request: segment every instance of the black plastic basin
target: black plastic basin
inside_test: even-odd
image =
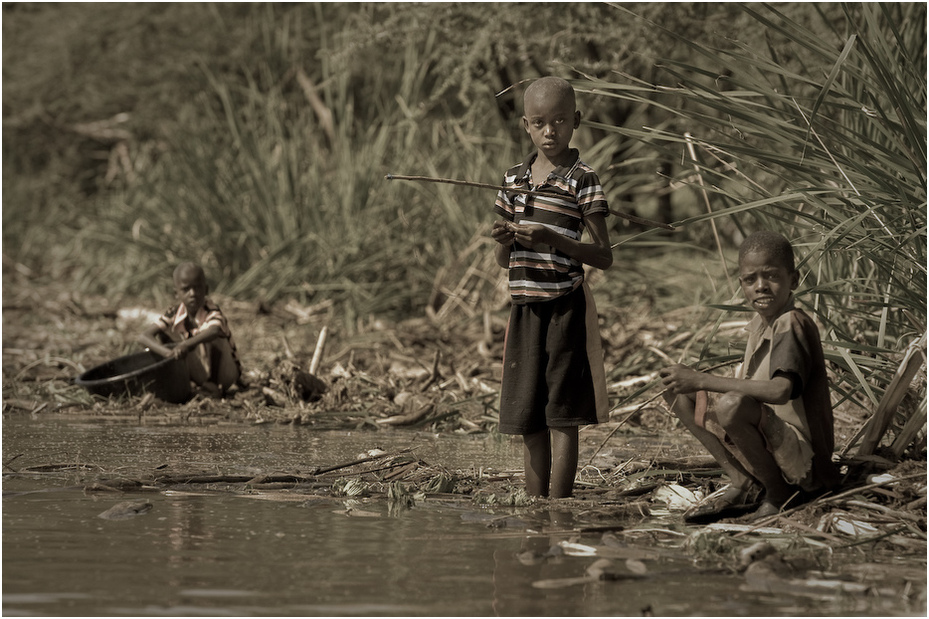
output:
[[[106,397],[124,395],[139,395],[149,392],[168,403],[182,403],[188,401],[191,396],[189,373],[185,362],[163,357],[147,350],[142,352],[117,358],[88,370],[75,378],[75,383],[87,389],[91,393]]]

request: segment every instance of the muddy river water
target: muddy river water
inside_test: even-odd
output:
[[[646,547],[640,555],[647,572],[637,578],[598,580],[584,577],[596,557],[554,553],[571,535],[572,513],[553,509],[496,508],[491,512],[465,502],[420,501],[408,509],[394,510],[385,502],[322,497],[198,492],[178,489],[113,495],[66,488],[87,473],[62,470],[26,475],[11,472],[35,464],[83,462],[129,477],[150,476],[158,467],[245,474],[298,470],[342,462],[373,448],[412,447],[423,460],[440,462],[449,469],[479,467],[520,470],[522,457],[518,445],[485,436],[441,436],[409,432],[321,432],[293,426],[152,426],[60,417],[11,416],[3,419],[3,502],[3,615],[137,616],[360,615],[402,616],[495,615],[780,615],[911,614],[915,610],[903,596],[841,596],[824,598],[746,590],[743,577],[733,570],[699,569],[685,552],[650,556]],[[135,498],[152,503],[149,511],[124,520],[105,520],[97,516],[117,503]],[[510,526],[488,526],[488,516],[512,515]],[[590,533],[589,541],[599,541],[602,533]]]

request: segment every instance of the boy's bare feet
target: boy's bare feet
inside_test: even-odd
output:
[[[684,521],[691,524],[709,524],[725,518],[732,518],[744,515],[749,512],[757,506],[758,489],[753,485],[746,489],[734,486],[728,486],[711,494],[700,503],[684,513]]]
[[[205,383],[197,385],[197,389],[200,394],[217,399],[221,398],[223,394],[218,385],[210,381],[203,382]]]
[[[764,501],[750,516],[750,521],[755,522],[777,514],[780,512],[780,506],[768,501]]]
[[[805,491],[801,489],[797,489],[794,493],[783,499],[777,500],[767,497],[765,499],[755,512],[751,513],[750,520],[755,521],[763,519],[776,514],[785,509],[798,507],[808,503],[824,495],[828,492],[822,489],[815,491]]]

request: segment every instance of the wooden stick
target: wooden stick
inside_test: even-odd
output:
[[[545,195],[541,192],[518,188],[506,187],[485,183],[453,179],[437,178],[433,177],[386,174],[386,180],[402,180],[441,183],[481,188],[530,195]],[[610,213],[625,219],[629,221],[643,225],[671,230],[676,229],[672,225],[643,218],[633,215],[610,209]]]
[[[646,406],[665,394],[667,390],[662,390],[645,401],[633,410],[617,424],[606,437],[594,453],[593,453],[585,466],[589,466],[608,441],[615,433],[618,429],[636,414],[645,408]],[[727,361],[699,371],[704,372],[710,372],[730,364],[734,363],[734,361]],[[669,410],[673,408],[673,402],[668,406]],[[656,380],[653,384],[660,384],[660,380]]]
[[[541,192],[517,188],[509,188],[486,183],[482,183],[470,181],[420,176],[410,176],[406,175],[386,174],[386,180],[402,180],[441,183],[482,188],[531,195],[541,195]]]
[[[326,326],[323,326],[319,334],[317,344],[311,362],[309,369],[310,374],[314,375],[318,369],[326,342],[328,330]]]
[[[373,456],[369,456],[349,462],[321,469],[316,471],[314,475],[320,475],[359,464],[375,460],[395,457],[396,456],[412,452],[411,448],[406,448],[397,452],[384,454]]]

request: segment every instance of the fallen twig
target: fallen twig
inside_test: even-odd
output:
[[[12,457],[4,462],[3,466],[4,468],[8,468],[12,471],[17,472],[16,470],[9,466],[13,461],[20,457],[24,455],[25,454],[20,453]]]
[[[325,468],[319,469],[315,472],[316,475],[320,475],[359,464],[375,460],[387,458],[392,458],[405,453],[410,453],[411,449],[405,449],[393,454],[382,454],[375,456],[371,456],[359,459],[346,463]]]
[[[922,517],[909,513],[893,509],[880,505],[864,501],[854,500],[850,500],[845,503],[851,506],[879,512],[883,514],[899,520],[909,520],[919,522],[925,520]]]
[[[925,477],[925,472],[921,472],[914,474],[905,476],[876,482],[862,486],[852,488],[835,495],[825,495],[814,500],[780,512],[759,520],[755,523],[753,527],[736,535],[736,537],[749,533],[760,527],[762,527],[780,518],[806,508],[812,506],[822,503],[832,503],[854,494],[868,490],[876,489],[882,486],[909,480]]]
[[[32,362],[23,367],[15,377],[12,382],[21,381],[27,372],[40,365],[48,365],[53,362],[71,367],[74,371],[79,373],[85,370],[79,365],[68,359],[60,357],[43,357]]]
[[[432,403],[427,403],[418,409],[411,412],[392,416],[385,418],[376,420],[375,423],[381,425],[407,425],[415,423],[426,417],[429,413],[433,411],[435,407]]]
[[[833,543],[840,544],[845,542],[845,541],[833,535],[806,525],[794,519],[788,518],[784,518],[787,524],[795,528],[825,539]]]

